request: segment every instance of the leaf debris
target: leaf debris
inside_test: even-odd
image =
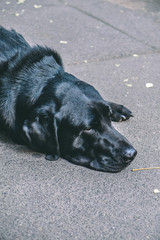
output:
[[[120,64],[115,64],[116,67],[120,67]]]
[[[42,7],[42,5],[38,5],[34,4],[34,8],[38,8],[37,9]]]
[[[128,87],[132,87],[132,84],[126,83],[125,85]]]
[[[153,83],[146,83],[146,87],[149,88],[153,87]]]
[[[153,192],[156,193],[154,194],[160,193],[160,190],[156,189],[155,188]]]
[[[18,4],[22,4],[26,1],[24,0],[18,0],[17,3]]]
[[[133,57],[138,57],[138,55],[137,54],[133,54]]]
[[[60,43],[63,44],[67,44],[69,42],[61,40]]]

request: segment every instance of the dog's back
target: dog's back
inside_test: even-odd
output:
[[[15,125],[15,122],[18,117],[18,112],[20,115],[24,115],[26,111],[31,105],[35,104],[36,100],[40,97],[43,90],[48,84],[50,82],[50,78],[54,78],[63,67],[62,61],[59,55],[55,51],[48,48],[43,47],[39,46],[31,47],[20,34],[13,30],[9,31],[0,26],[0,125],[4,124],[4,126],[13,130]]]
[[[15,31],[13,30],[9,31],[2,27],[0,27],[0,118],[1,116],[0,122],[2,126],[3,119],[13,119],[14,111],[13,98],[11,90],[12,86],[12,77],[7,77],[11,69],[16,66],[17,63],[23,56],[26,53],[31,49],[30,45],[26,42],[22,36]]]
[[[1,64],[7,61],[7,62],[13,58],[14,56],[15,58],[18,52],[21,56],[25,53],[23,52],[25,52],[31,48],[30,46],[25,40],[22,36],[23,35],[18,34],[17,32],[13,30],[9,31],[5,29],[2,27],[0,27],[0,64]]]

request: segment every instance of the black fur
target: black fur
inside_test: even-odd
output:
[[[88,167],[96,170],[112,172],[116,172],[120,171],[132,161],[136,155],[136,151],[124,137],[113,128],[111,121],[119,121],[129,119],[132,114],[128,109],[120,105],[104,101],[99,93],[90,85],[65,72],[61,58],[56,51],[41,46],[31,47],[22,36],[13,30],[9,31],[0,26],[0,124],[10,135],[14,141],[21,144],[25,144],[37,151],[46,153],[46,159],[51,160],[56,160],[61,156],[74,163]]]

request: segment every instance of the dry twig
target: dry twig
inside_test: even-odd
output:
[[[149,167],[147,168],[142,168],[136,169],[132,169],[132,171],[136,171],[147,170],[160,169],[160,167]]]

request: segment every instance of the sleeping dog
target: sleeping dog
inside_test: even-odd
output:
[[[121,105],[105,101],[94,87],[78,79],[74,76],[64,71],[63,64],[61,58],[57,52],[48,48],[39,46],[31,47],[20,34],[13,30],[9,31],[0,26],[0,124],[2,128],[6,130],[14,141],[18,143],[27,145],[34,150],[46,153],[46,160],[57,160],[60,156],[75,164],[81,165],[96,170],[108,172],[118,172],[130,164],[135,157],[137,153],[127,139],[114,129],[110,121],[121,121],[129,119],[132,115],[130,110]]]

